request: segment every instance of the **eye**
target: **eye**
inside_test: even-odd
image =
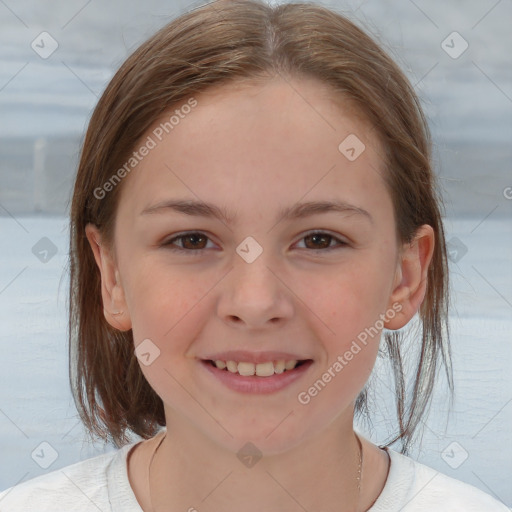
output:
[[[309,231],[301,240],[306,240],[306,248],[314,250],[320,250],[327,251],[348,245],[348,244],[339,238],[326,232],[320,231]],[[337,246],[330,246],[333,241],[339,242]]]
[[[164,242],[162,245],[174,251],[187,251],[191,253],[193,252],[198,254],[202,251],[199,251],[206,248],[205,245],[209,239],[206,235],[200,232],[189,232],[180,234]],[[180,242],[181,246],[175,244],[176,240]]]

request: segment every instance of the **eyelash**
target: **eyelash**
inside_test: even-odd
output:
[[[210,240],[208,236],[201,232],[192,231],[190,232],[182,233],[166,241],[161,245],[172,251],[181,252],[195,253],[194,256],[201,254],[207,248],[197,249],[187,249],[177,246],[173,246],[173,242],[194,235],[199,235]],[[327,232],[313,230],[304,234],[300,241],[308,237],[315,235],[327,236],[333,241],[338,241],[338,246],[329,247],[322,249],[309,249],[309,251],[322,252],[329,252],[332,250],[343,248],[349,244],[339,238]]]

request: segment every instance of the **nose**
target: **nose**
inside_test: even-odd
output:
[[[219,300],[217,307],[217,313],[220,319],[232,327],[260,329],[284,323],[294,315],[293,294],[286,286],[286,281],[279,271],[275,261],[271,262],[265,257],[265,250],[252,264],[245,261],[237,255],[234,259],[233,268],[222,282]]]

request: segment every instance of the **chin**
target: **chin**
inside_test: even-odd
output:
[[[294,415],[290,415],[287,419],[282,418],[278,421],[271,424],[253,422],[249,424],[240,423],[236,426],[225,423],[227,430],[231,433],[233,437],[225,436],[221,439],[215,440],[218,444],[240,456],[245,452],[250,452],[254,451],[260,456],[270,456],[282,454],[293,449],[302,443],[308,437],[305,431],[298,432],[291,428]]]

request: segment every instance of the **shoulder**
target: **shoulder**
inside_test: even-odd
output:
[[[87,459],[18,484],[0,493],[0,511],[5,512],[15,512],[28,511],[41,512],[76,511],[85,512],[101,510],[105,512],[111,510],[109,495],[109,480],[114,477],[131,446],[132,444],[115,451]],[[118,469],[113,472],[113,466],[116,461]]]
[[[395,510],[405,512],[418,512],[435,510],[439,512],[447,511],[454,512],[510,512],[510,509],[490,495],[471,485],[450,477],[393,450],[388,449],[391,459],[390,471],[384,489],[369,512],[377,512]]]

